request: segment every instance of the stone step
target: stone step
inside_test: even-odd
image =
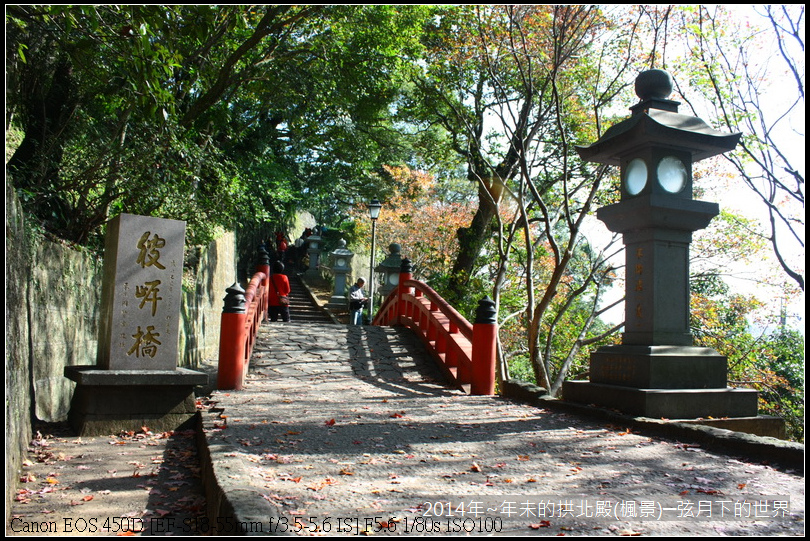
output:
[[[300,277],[293,273],[287,274],[290,284],[291,290],[289,295],[290,303],[290,318],[292,323],[308,323],[333,324],[334,322],[329,316],[324,309],[317,304],[301,281]]]

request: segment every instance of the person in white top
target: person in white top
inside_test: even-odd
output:
[[[362,325],[363,321],[363,310],[367,303],[368,299],[362,289],[365,284],[365,278],[358,278],[355,284],[350,288],[349,295],[350,323],[354,325]]]

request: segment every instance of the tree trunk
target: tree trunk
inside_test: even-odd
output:
[[[459,253],[454,263],[449,283],[450,299],[451,303],[463,298],[474,269],[475,264],[484,246],[492,235],[492,221],[497,211],[497,207],[489,190],[483,182],[479,182],[478,197],[478,207],[469,227],[458,229],[457,236],[459,243]]]
[[[22,188],[35,186],[57,175],[62,156],[63,140],[61,136],[75,108],[75,101],[72,90],[72,67],[67,59],[56,65],[48,90],[43,89],[41,82],[35,80],[26,105],[27,118],[24,138],[7,165],[8,170],[14,174],[15,186]]]

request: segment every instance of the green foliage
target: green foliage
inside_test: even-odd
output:
[[[733,292],[717,275],[706,275],[692,284],[692,331],[697,345],[713,348],[728,358],[729,385],[752,388],[759,391],[760,414],[783,416],[787,425],[789,438],[795,441],[804,441],[803,421],[804,413],[804,339],[800,333],[783,327],[771,334],[752,332],[748,319],[761,305],[754,297]]]
[[[788,439],[804,443],[805,387],[805,343],[804,336],[798,331],[787,328],[782,328],[768,338],[767,346],[771,353],[768,358],[768,368],[774,375],[774,381],[770,386],[760,389],[767,412],[784,418],[788,428]]]
[[[399,84],[401,67],[419,52],[418,30],[428,10],[418,6],[12,6],[7,12],[8,51],[15,52],[8,61],[8,119],[26,135],[7,165],[26,206],[52,233],[73,242],[97,246],[106,219],[121,211],[187,220],[190,243],[205,242],[219,226],[231,228],[234,222],[275,223],[282,228],[302,204],[311,204],[316,215],[328,220],[341,214],[341,206],[376,190],[380,163],[400,159],[409,152],[392,126],[390,107]]]

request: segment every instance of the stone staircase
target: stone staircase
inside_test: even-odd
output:
[[[290,316],[291,322],[300,323],[336,324],[336,322],[325,309],[318,305],[313,299],[310,293],[297,274],[291,273],[287,275],[291,286],[290,299]]]

